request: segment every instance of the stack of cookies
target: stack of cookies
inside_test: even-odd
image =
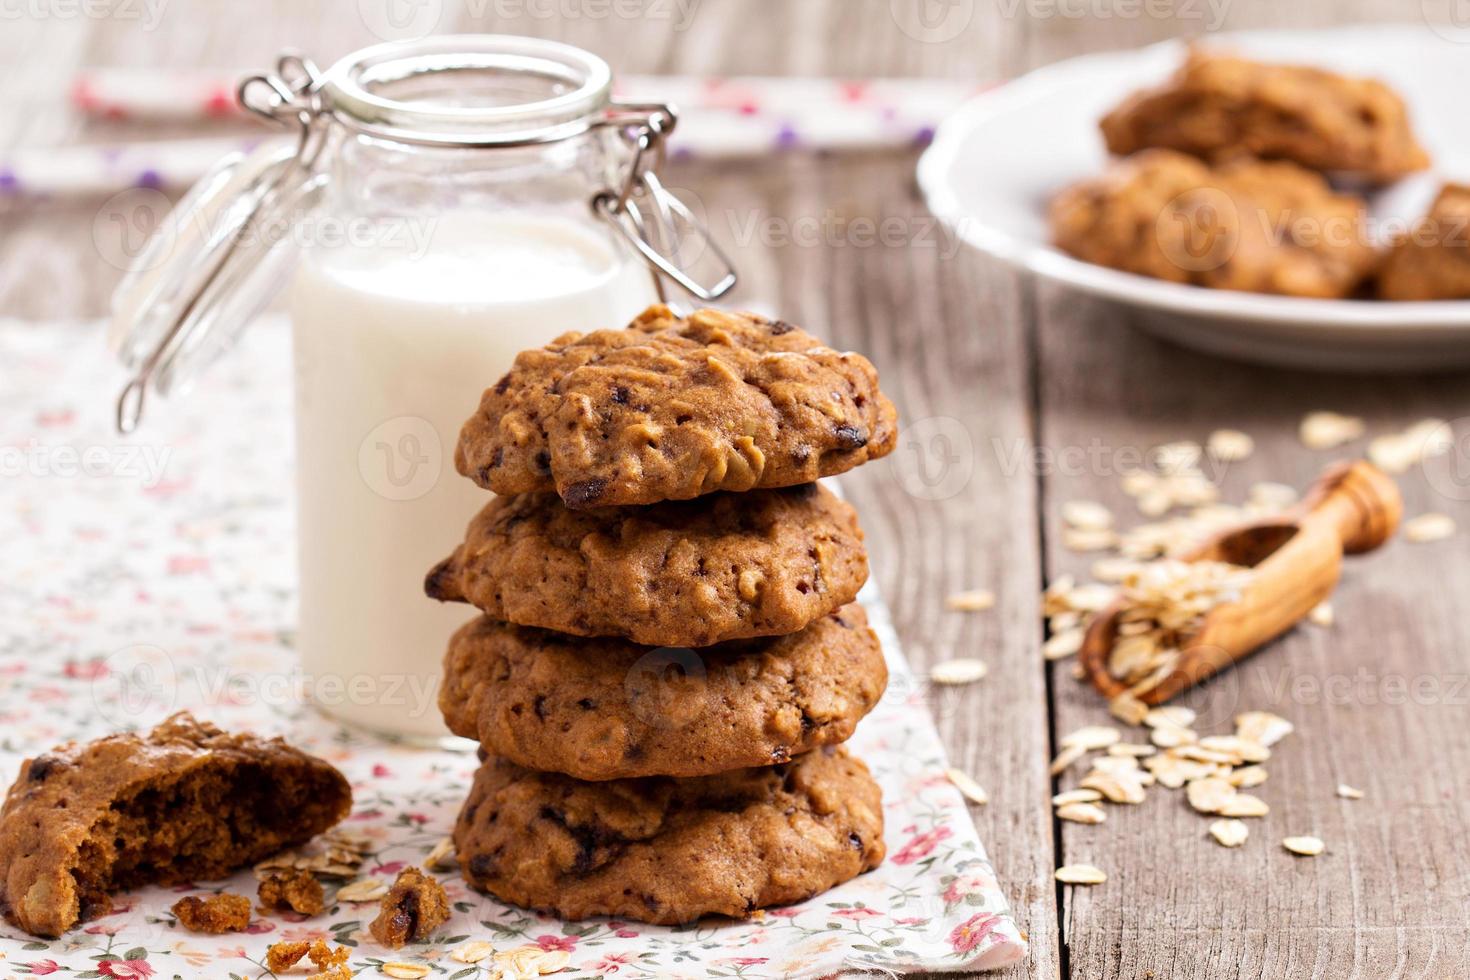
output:
[[[796,327],[756,316],[701,310],[683,319],[656,305],[624,329],[565,335],[543,349],[523,352],[463,428],[456,456],[458,472],[497,494],[470,524],[464,543],[427,575],[426,590],[434,599],[469,602],[483,611],[450,640],[439,703],[452,732],[480,741],[484,760],[453,833],[461,867],[469,883],[506,901],[572,919],[601,914],[669,925],[803,900],[874,867],[884,857],[880,792],[864,765],[840,746],[881,696],[887,679],[882,653],[855,598],[868,573],[862,535],[852,508],[816,482],[892,451],[897,417],[866,358],[832,350]]]

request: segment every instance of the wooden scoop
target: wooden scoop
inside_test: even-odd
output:
[[[1186,561],[1214,560],[1255,569],[1237,601],[1219,606],[1207,614],[1200,630],[1182,651],[1176,670],[1138,699],[1149,705],[1158,705],[1239,661],[1290,628],[1331,595],[1340,575],[1343,555],[1372,551],[1394,534],[1402,513],[1402,499],[1393,479],[1366,461],[1337,463],[1325,470],[1294,509],[1222,532],[1181,557]],[[1108,672],[1108,658],[1116,637],[1118,615],[1124,607],[1121,600],[1101,612],[1090,625],[1080,651],[1080,662],[1096,688],[1110,701],[1127,692],[1127,686]]]

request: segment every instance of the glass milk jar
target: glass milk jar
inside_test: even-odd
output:
[[[681,234],[701,230],[655,177],[663,139],[675,118],[669,107],[616,105],[606,63],[574,47],[526,38],[462,35],[378,46],[351,55],[322,75],[301,58],[283,58],[278,73],[245,81],[241,103],[297,130],[295,146],[264,149],[206,179],[176,211],[206,216],[203,246],[223,256],[194,294],[179,284],[176,323],[155,315],[152,348],[143,343],[151,304],[134,299],[130,335],[137,377],[119,404],[119,426],[135,425],[145,390],[177,387],[191,365],[216,355],[270,293],[287,286],[294,355],[300,654],[305,688],[319,708],[342,721],[382,733],[431,740],[447,735],[437,708],[439,667],[449,635],[475,613],[468,605],[435,603],[422,592],[425,573],[452,550],[488,494],[453,471],[458,429],[521,350],[544,344],[566,331],[622,326],[661,295],[664,274],[704,299],[719,295],[734,282],[728,270],[708,289],[693,281],[675,261]],[[119,293],[124,314],[140,283],[130,282]],[[177,221],[176,252],[191,232]],[[290,236],[266,233],[273,226],[290,227]]]

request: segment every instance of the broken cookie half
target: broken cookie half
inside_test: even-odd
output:
[[[228,733],[180,712],[145,735],[118,734],[82,745],[69,744],[25,762],[0,811],[0,913],[20,928],[40,936],[55,937],[79,922],[109,912],[112,893],[145,885],[216,879],[325,831],[349,814],[352,791],[343,775],[327,763],[287,745],[283,740]]]

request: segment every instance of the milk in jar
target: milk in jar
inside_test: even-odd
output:
[[[648,268],[597,229],[556,217],[506,216],[464,212],[442,214],[424,225],[424,244],[343,246],[307,252],[291,292],[295,358],[300,602],[298,645],[308,689],[317,705],[336,718],[372,729],[426,738],[446,734],[436,701],[440,665],[449,635],[476,613],[468,604],[437,604],[423,595],[423,576],[461,540],[466,526],[490,494],[453,470],[454,447],[461,425],[477,407],[482,391],[504,375],[520,350],[543,345],[565,331],[623,326],[656,298]]]

